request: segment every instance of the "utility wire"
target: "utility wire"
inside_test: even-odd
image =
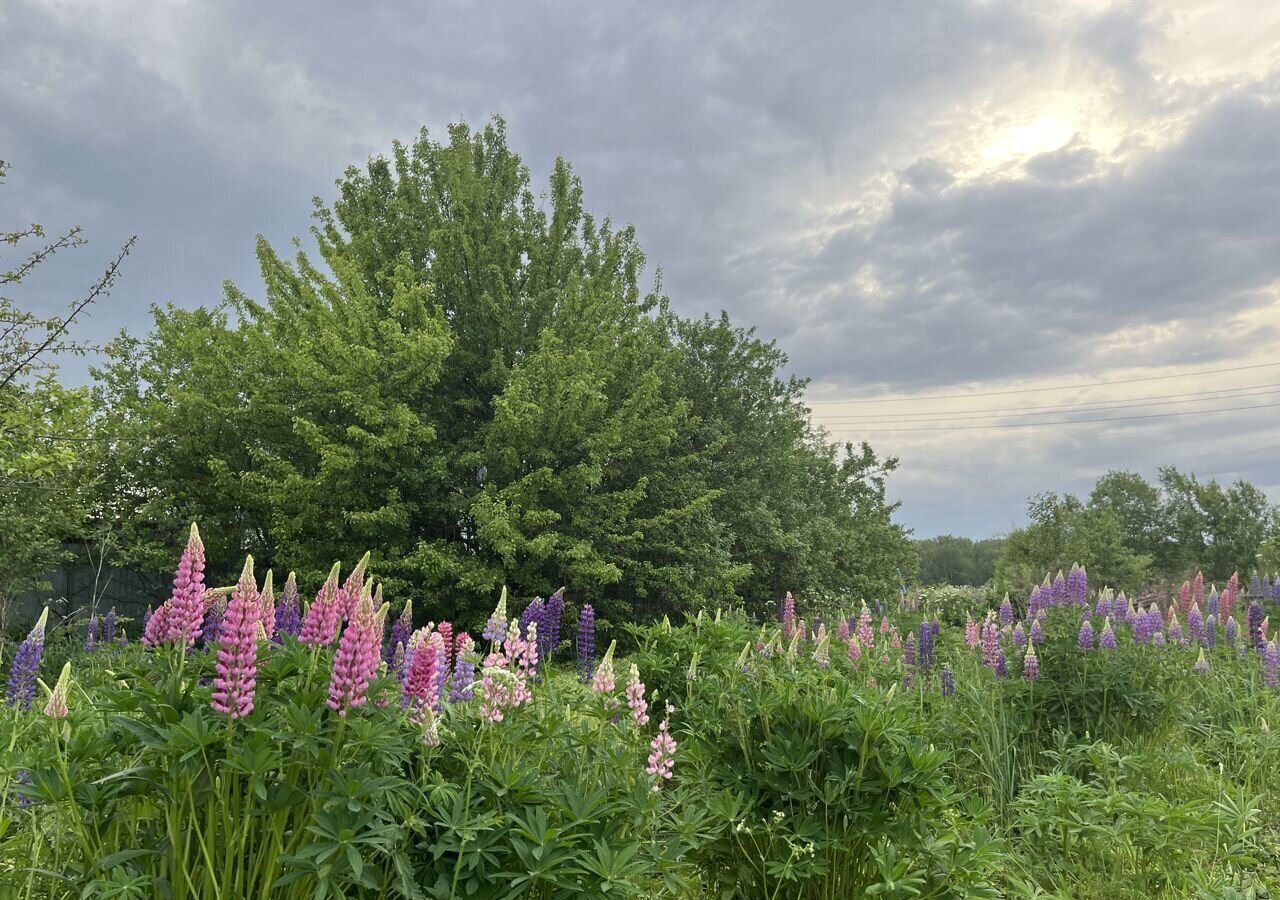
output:
[[[977,397],[996,396],[1052,391],[1069,390],[1101,386],[1126,384],[1183,378],[1280,366],[1279,362],[1210,370],[1130,379],[1077,384],[1068,384],[1056,386],[958,394],[872,399],[832,400],[805,400],[806,405],[881,403],[895,403],[945,399],[965,399]]]
[[[948,426],[940,428],[896,428],[879,426],[866,429],[856,429],[856,434],[900,432],[938,432],[983,429],[999,429],[1056,425],[1116,422],[1195,415],[1199,416],[1225,412],[1274,408],[1280,407],[1280,403],[1224,408],[1219,409],[1176,412],[1130,416],[1033,422],[960,426]],[[850,426],[842,431],[854,431],[854,427]]]
[[[959,410],[974,415],[944,416],[938,413],[871,414],[822,417],[820,421],[856,425],[899,422],[910,423],[954,421],[977,421],[985,419],[1007,419],[1027,416],[1083,413],[1154,406],[1209,402],[1275,394],[1280,387],[1278,383],[1251,388],[1223,389],[1212,393],[1220,396],[1182,395],[1169,395],[1173,397],[1189,397],[1189,399],[1171,399],[1143,398],[1103,405],[1085,404],[1076,404],[1057,407],[1033,407],[1005,410]],[[1000,412],[1010,413],[1002,415],[986,415]],[[845,420],[873,420],[865,422]],[[1228,391],[1243,392],[1224,394]]]

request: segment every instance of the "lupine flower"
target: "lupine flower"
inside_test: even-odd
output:
[[[1070,605],[1084,606],[1087,602],[1087,573],[1084,567],[1074,563],[1066,583],[1066,602]]]
[[[496,607],[490,616],[482,633],[482,639],[491,642],[499,642],[505,639],[507,628],[507,589],[505,585],[501,589],[500,597]]]
[[[1168,634],[1169,640],[1176,643],[1181,647],[1185,647],[1188,642],[1184,634],[1180,623],[1175,613],[1168,627]],[[1208,627],[1206,622],[1206,628]]]
[[[692,682],[697,680],[698,674],[699,651],[695,650],[691,659],[686,675],[687,680]],[[793,635],[790,651],[790,655],[794,656],[794,649],[799,635]],[[610,675],[612,675],[612,666],[610,666]],[[610,651],[613,647],[613,643],[611,643]]]
[[[253,574],[253,558],[249,556],[246,561],[239,580],[232,594],[219,634],[218,658],[211,705],[214,710],[229,715],[232,720],[248,715],[253,710],[256,684],[260,605],[257,586]]]
[[[1147,625],[1146,630],[1149,639],[1162,646],[1164,642],[1163,625],[1163,619],[1156,604],[1153,601],[1148,608],[1146,614]]]
[[[579,677],[585,683],[590,681],[595,665],[595,613],[591,604],[583,604],[579,616],[577,640],[577,652]]]
[[[815,665],[821,668],[826,668],[830,666],[829,649],[829,638],[826,629],[825,624],[820,624],[815,639],[815,647],[812,655]]]
[[[187,546],[182,554],[173,584],[173,593],[167,604],[168,608],[165,619],[166,631],[160,637],[160,641],[185,641],[189,646],[200,636],[204,622],[205,612],[205,588],[204,584],[205,550],[195,523],[191,527]]]
[[[1033,586],[1030,592],[1027,609],[1027,614],[1029,618],[1034,618],[1038,613],[1042,606],[1046,603],[1048,594],[1051,589],[1048,582],[1048,576],[1046,576],[1046,581],[1044,586]]]
[[[873,646],[875,639],[875,634],[872,624],[872,616],[870,611],[864,601],[859,615],[857,636],[859,641],[865,646]],[[887,619],[884,624],[887,626]],[[887,627],[883,630],[887,631]]]
[[[848,641],[853,632],[850,621],[850,617],[845,617],[842,613],[837,630],[837,635],[838,639],[844,642]]]
[[[1220,615],[1231,612],[1228,604],[1223,603],[1219,594],[1215,588],[1211,588],[1209,595],[1204,607],[1205,614]]]
[[[971,648],[976,648],[980,641],[979,629],[977,624],[972,618],[971,613],[966,612],[966,618],[965,635],[966,644]]]
[[[879,635],[885,635],[895,630],[886,616],[883,616],[880,621],[879,626]]]
[[[1233,572],[1227,584],[1224,594],[1226,606],[1229,613],[1234,611],[1236,603],[1238,599],[1240,590],[1239,585],[1239,577],[1238,572]]]
[[[1210,649],[1214,649],[1216,645],[1216,632],[1217,618],[1211,615],[1205,620],[1204,639],[1204,645]]]
[[[945,697],[950,697],[954,695],[955,691],[955,683],[954,674],[950,667],[944,664],[941,670],[940,677],[941,694]]]
[[[325,582],[312,603],[308,606],[302,619],[299,638],[302,643],[320,646],[328,646],[336,637],[338,628],[341,623],[341,610],[338,604],[340,564],[335,562]]]
[[[337,613],[338,624],[350,620],[362,598],[366,572],[371,556],[367,551],[350,573],[335,597],[335,606]]]
[[[1031,644],[1041,644],[1044,640],[1043,628],[1040,619],[1037,618],[1032,621],[1029,632],[1029,636]]]
[[[455,703],[470,700],[473,696],[473,684],[475,675],[474,642],[465,631],[457,635],[455,642],[455,657],[454,672],[450,687],[450,700]]]
[[[999,648],[999,632],[994,622],[989,618],[983,623],[982,641],[983,665],[990,668],[995,667]]]
[[[1189,612],[1191,604],[1191,585],[1190,581],[1184,581],[1179,591],[1179,600],[1178,607],[1181,611],[1184,616]]]
[[[294,572],[290,572],[276,608],[275,621],[275,632],[278,639],[286,635],[297,636],[301,628],[301,618],[300,599]]]
[[[1059,570],[1052,584],[1052,592],[1050,605],[1056,607],[1065,605],[1067,597],[1066,581],[1063,572]]]
[[[500,667],[485,667],[482,674],[481,683],[482,698],[481,705],[481,714],[484,719],[496,723],[504,720],[504,708],[510,705],[515,687],[516,675],[508,669]]]
[[[1280,649],[1274,639],[1266,644],[1263,661],[1264,681],[1265,685],[1272,688],[1280,688]]]
[[[529,628],[532,623],[540,623],[544,612],[545,602],[541,597],[536,597],[530,601],[521,613],[519,620],[519,625],[522,635],[527,641],[529,632]]]
[[[1117,650],[1117,640],[1112,625],[1111,617],[1106,617],[1103,628],[1098,643],[1099,648],[1107,650]]]
[[[1020,648],[1025,647],[1028,639],[1026,630],[1021,622],[1018,622],[1011,632],[1011,638],[1014,645]],[[1038,626],[1040,620],[1036,619],[1033,622],[1035,626]]]
[[[659,731],[651,743],[652,751],[648,759],[646,769],[647,773],[661,780],[669,780],[673,773],[674,756],[677,749],[677,742],[670,736],[669,725],[670,715],[674,710],[669,702],[666,708],[666,714],[659,726]],[[653,791],[658,791],[662,781],[658,780],[653,786]]]
[[[935,630],[931,622],[922,621],[919,628],[919,639],[918,643],[919,659],[919,667],[926,671],[932,668],[934,657]]]
[[[1003,648],[997,649],[994,671],[997,677],[1002,678],[1007,677],[1008,672],[1007,665],[1007,661]]]
[[[745,674],[749,674],[751,671],[750,661],[753,647],[751,643],[746,643],[741,652],[736,663],[737,669]]]
[[[1233,616],[1228,616],[1227,622],[1225,628],[1225,635],[1228,646],[1235,648],[1238,634],[1238,626]]]
[[[1264,617],[1264,613],[1260,601],[1254,600],[1248,607],[1246,620],[1250,647],[1259,647],[1262,643],[1261,623]]]
[[[1093,626],[1090,619],[1085,618],[1081,624],[1078,636],[1078,648],[1083,651],[1092,651],[1094,648],[1094,643],[1095,639]]]
[[[546,649],[542,653],[542,657],[549,662],[559,646],[564,607],[564,598],[565,588],[561,587],[546,600],[545,619]]]
[[[1191,609],[1187,616],[1187,627],[1189,640],[1193,643],[1198,643],[1202,640],[1204,631],[1204,620],[1199,605],[1193,601]]]
[[[862,648],[861,643],[856,635],[853,635],[847,643],[847,655],[850,662],[854,668],[858,667],[860,659],[862,655]]]
[[[901,638],[895,627],[890,633],[889,644],[892,649],[900,649],[903,647]]]
[[[616,645],[616,641],[612,641],[596,670],[592,679],[592,689],[598,693],[611,693],[615,688],[615,675],[613,661],[613,655]],[[696,678],[697,651],[689,669],[691,674],[689,680]]]
[[[113,605],[108,611],[104,618],[102,636],[103,642],[108,644],[116,642],[116,631],[117,619],[116,610]]]
[[[650,721],[647,712],[648,705],[644,698],[645,692],[645,686],[640,680],[637,666],[633,663],[630,667],[626,692],[627,704],[631,711],[633,725],[638,728],[642,727]]]
[[[381,629],[378,612],[369,585],[364,585],[360,599],[340,638],[332,669],[327,705],[343,716],[352,708],[366,703],[368,687],[376,677],[381,655]],[[434,666],[434,653],[417,651],[411,664],[411,670],[421,662]]]
[[[797,622],[796,627],[796,632],[795,637],[802,643],[808,640],[808,632],[806,620],[804,618],[800,618]]]
[[[1204,578],[1202,572],[1197,571],[1192,583],[1192,602],[1196,605],[1203,606],[1205,601],[1204,584]]]
[[[71,666],[69,660],[64,665],[55,686],[51,691],[49,700],[44,710],[44,714],[51,718],[65,718],[69,712],[67,702],[70,678]]]
[[[1007,626],[1013,624],[1014,616],[1012,605],[1008,594],[1006,593],[999,608],[999,619],[1001,626]]]
[[[1039,662],[1035,652],[1035,647],[1034,642],[1028,645],[1027,653],[1024,658],[1023,671],[1023,679],[1030,681],[1035,681],[1039,679],[1040,675],[1040,671]]]
[[[44,649],[45,631],[48,618],[47,606],[36,623],[17,649],[12,663],[6,693],[6,705],[17,706],[22,710],[30,710],[34,701],[38,671]]]
[[[1198,657],[1192,668],[1192,672],[1199,674],[1206,674],[1209,670],[1209,663],[1205,653],[1204,648],[1200,648]]]
[[[219,594],[212,598],[208,604],[201,633],[201,640],[207,646],[215,643],[219,640],[219,636],[222,619],[224,618],[228,603],[226,595]]]
[[[443,637],[437,632],[431,632],[411,656],[404,684],[404,699],[417,719],[421,719],[425,710],[433,711],[439,708],[439,698],[441,686],[444,682],[445,672],[441,665],[443,645]]]
[[[782,631],[784,638],[789,641],[796,631],[797,618],[795,601],[791,593],[787,592],[782,604],[781,623]]]
[[[143,615],[141,623],[141,628],[144,634],[143,642],[146,643],[145,633],[153,616],[153,611],[151,606],[149,604]]]
[[[86,632],[84,644],[84,648],[86,652],[92,652],[96,649],[99,629],[99,623],[96,616],[91,616],[86,625]]]
[[[268,641],[274,639],[276,627],[276,602],[273,584],[273,572],[269,569],[266,574],[260,594],[260,613],[259,620]]]
[[[1106,588],[1098,593],[1094,611],[1094,617],[1104,618],[1111,614],[1112,606],[1112,598],[1110,589]]]
[[[413,619],[412,598],[406,600],[404,607],[392,626],[388,643],[384,651],[384,658],[390,666],[398,647],[402,655],[413,632],[412,619]],[[402,674],[395,666],[391,666],[392,671]]]

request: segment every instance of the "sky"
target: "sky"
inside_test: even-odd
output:
[[[91,282],[130,234],[140,238],[118,286],[80,330],[88,340],[148,328],[150,304],[216,305],[227,279],[256,294],[255,234],[281,246],[308,233],[313,196],[330,199],[342,170],[419,133],[498,116],[540,187],[558,156],[573,163],[594,214],[633,225],[675,308],[688,316],[724,310],[788,352],[793,373],[807,377],[813,418],[839,440],[863,441],[901,461],[888,486],[914,534],[996,535],[1024,522],[1027,497],[1041,491],[1086,493],[1100,473],[1174,466],[1220,480],[1248,479],[1280,500],[1280,5],[1244,0],[1140,2],[949,0],[794,2],[422,2],[282,4],[188,0],[0,0],[0,155],[12,168],[0,194],[0,223],[80,224],[91,243],[45,267],[13,299],[51,313]]]

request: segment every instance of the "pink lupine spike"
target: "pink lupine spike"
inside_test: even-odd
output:
[[[354,613],[355,609],[361,598],[365,580],[366,570],[370,561],[371,553],[367,551],[348,576],[337,596],[337,605],[339,621],[344,622],[349,620]]]
[[[188,543],[182,555],[173,584],[173,592],[168,602],[169,610],[164,619],[165,629],[159,636],[161,641],[183,641],[191,646],[202,631],[206,612],[204,579],[205,561],[205,551],[196,523],[191,524]]]
[[[234,720],[248,715],[254,707],[257,667],[257,647],[261,632],[261,613],[260,596],[253,573],[253,559],[250,555],[246,560],[241,576],[233,592],[219,631],[218,660],[211,705],[214,710],[227,714]]]
[[[367,584],[352,618],[342,633],[334,660],[327,704],[344,716],[351,708],[363,705],[367,699],[368,688],[376,676],[381,656],[381,629],[378,610],[374,607],[372,594]]]
[[[334,563],[329,575],[313,602],[309,605],[303,618],[299,640],[303,643],[322,646],[327,646],[334,640],[339,622],[339,611],[337,605],[339,570],[340,563]]]

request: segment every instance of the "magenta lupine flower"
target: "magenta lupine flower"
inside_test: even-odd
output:
[[[1195,576],[1192,583],[1192,602],[1196,605],[1203,607],[1205,601],[1204,582],[1203,573],[1198,571]]]
[[[1238,572],[1233,572],[1228,582],[1224,592],[1226,607],[1229,614],[1234,612],[1239,595],[1240,590]]]
[[[335,604],[339,623],[349,621],[362,598],[366,572],[371,556],[367,551],[349,575],[336,595]]]
[[[650,721],[647,712],[648,705],[644,698],[646,687],[640,680],[637,665],[631,664],[626,691],[627,704],[631,711],[633,725],[638,728],[642,727]]]
[[[1025,647],[1028,638],[1026,630],[1020,621],[1012,630],[1011,637],[1012,641],[1015,646],[1020,648]],[[1033,620],[1033,627],[1038,626],[1039,620]]]
[[[1029,636],[1031,644],[1041,644],[1044,640],[1043,628],[1040,619],[1037,618],[1032,621],[1029,632]]]
[[[295,572],[290,572],[276,608],[275,623],[275,632],[278,639],[286,635],[297,636],[301,628],[301,613],[299,592],[297,586]]]
[[[966,644],[971,648],[976,648],[980,641],[979,629],[977,624],[972,618],[971,613],[966,612],[965,638]]]
[[[446,673],[452,667],[454,652],[455,640],[453,624],[447,620],[439,622],[435,629],[441,636],[444,643]]]
[[[439,709],[440,689],[444,682],[445,672],[441,665],[443,654],[443,636],[438,632],[431,632],[415,650],[409,662],[404,685],[404,696],[415,717],[421,717],[424,710],[429,709],[434,711]]]
[[[1090,619],[1085,618],[1081,624],[1078,636],[1078,648],[1083,651],[1092,651],[1094,648],[1095,637],[1092,623]]]
[[[1024,658],[1023,669],[1023,679],[1030,681],[1035,681],[1039,679],[1040,675],[1040,671],[1039,662],[1035,652],[1035,645],[1032,643],[1028,645],[1027,653]]]
[[[1190,581],[1184,581],[1179,591],[1179,600],[1178,607],[1184,616],[1189,612],[1191,604],[1191,585]]]
[[[858,621],[858,626],[857,637],[861,644],[868,647],[872,646],[875,641],[875,633],[872,622],[872,615],[869,609],[864,602],[862,606]]]
[[[843,642],[847,642],[853,633],[849,618],[842,614],[838,625],[837,634],[838,639]]]
[[[1191,670],[1197,674],[1206,674],[1209,670],[1209,663],[1205,654],[1204,648],[1200,648],[1198,657]]]
[[[853,635],[847,643],[847,655],[850,662],[855,669],[859,666],[859,661],[862,655],[862,648],[861,643],[856,635]]]
[[[305,644],[321,646],[328,646],[336,636],[341,620],[338,602],[340,564],[335,562],[325,582],[312,603],[308,606],[302,621],[300,631],[300,641]]]
[[[1187,616],[1187,625],[1188,635],[1190,642],[1199,644],[1202,639],[1204,631],[1204,620],[1199,605],[1193,601],[1191,609]]]
[[[268,570],[265,577],[260,595],[260,615],[259,619],[265,635],[268,640],[274,639],[276,626],[276,602],[273,584],[273,570]]]
[[[1225,628],[1225,635],[1228,646],[1235,647],[1238,635],[1238,625],[1233,616],[1228,616],[1227,622]]]
[[[901,638],[895,627],[890,633],[889,642],[889,646],[893,649],[901,649],[903,645]]]
[[[888,616],[883,616],[880,621],[879,626],[879,634],[883,636],[891,632],[897,630],[891,624],[887,617]]]
[[[1103,629],[1099,638],[1098,646],[1102,649],[1109,650],[1117,650],[1117,640],[1112,625],[1111,617],[1107,617],[1104,622]]]
[[[781,621],[782,632],[785,640],[789,641],[796,631],[797,617],[795,600],[790,592],[787,592],[782,604]]]
[[[26,637],[18,647],[12,662],[6,693],[6,705],[17,706],[24,711],[31,709],[35,697],[37,676],[44,649],[46,624],[48,619],[47,606]]]
[[[673,772],[674,758],[677,747],[677,743],[670,734],[669,725],[669,719],[674,709],[669,702],[666,708],[666,714],[659,726],[659,731],[651,743],[651,753],[647,761],[646,772],[657,779],[652,787],[654,791],[660,790],[661,781],[671,779]]]
[[[204,583],[205,551],[197,526],[193,523],[190,530],[188,543],[181,557],[176,575],[165,621],[167,629],[161,637],[161,641],[184,641],[190,646],[201,635],[205,614],[205,587]]]
[[[999,630],[989,616],[982,627],[982,643],[983,665],[989,668],[995,667],[999,648]]]
[[[214,710],[229,715],[232,720],[248,715],[253,710],[256,684],[260,605],[258,589],[253,574],[253,560],[250,555],[246,561],[239,580],[233,592],[219,632],[218,657],[211,704]]]
[[[332,669],[327,705],[343,716],[352,708],[366,703],[368,687],[377,676],[381,646],[381,628],[371,592],[365,585],[360,600],[340,638]],[[431,653],[415,652],[410,670],[423,657],[434,657]]]
[[[1274,638],[1266,644],[1263,661],[1264,681],[1265,685],[1272,688],[1280,688],[1280,650]]]
[[[1007,592],[999,608],[999,621],[1002,626],[1007,626],[1012,624],[1014,619],[1014,614],[1011,602]]]
[[[168,631],[168,617],[170,606],[169,601],[165,601],[153,613],[150,609],[144,617],[143,632],[142,639],[144,646],[151,647],[156,646],[164,641],[164,636]]]

